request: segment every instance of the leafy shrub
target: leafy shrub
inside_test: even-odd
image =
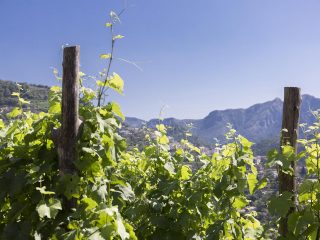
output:
[[[259,222],[255,217],[255,212],[249,210],[249,201],[246,197],[248,192],[252,193],[266,184],[265,180],[259,183],[257,179],[257,171],[254,165],[251,147],[252,143],[243,137],[238,135],[231,129],[227,136],[229,143],[219,147],[211,157],[201,153],[199,149],[195,147],[185,140],[181,141],[184,146],[171,151],[164,124],[158,124],[154,140],[150,139],[150,143],[141,153],[136,149],[131,152],[123,153],[119,165],[122,174],[132,187],[136,196],[135,200],[127,203],[123,212],[124,216],[132,222],[138,237],[142,239],[257,239],[263,229]],[[192,169],[191,165],[196,159],[200,166]]]
[[[7,124],[0,122],[0,222],[1,239],[28,239],[32,236],[37,239],[109,239],[114,237],[122,239],[136,239],[135,235],[130,224],[123,219],[120,213],[120,209],[114,204],[115,200],[119,202],[126,200],[125,190],[128,186],[116,172],[118,157],[126,142],[115,132],[120,123],[118,116],[120,113],[118,107],[114,102],[102,107],[95,107],[92,103],[92,94],[88,89],[82,88],[82,100],[83,104],[80,109],[80,115],[83,121],[83,130],[78,143],[79,158],[75,163],[77,173],[61,175],[59,172],[57,151],[53,136],[53,130],[59,127],[61,92],[60,87],[52,87],[49,102],[50,107],[48,113],[42,112],[38,114],[24,111],[19,106],[7,115],[14,119]],[[71,210],[66,205],[66,199],[73,199],[75,203]],[[25,100],[15,93],[21,103]]]

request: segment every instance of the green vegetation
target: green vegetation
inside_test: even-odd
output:
[[[112,236],[120,236],[124,240],[128,235],[134,240],[134,233],[127,222],[122,220],[118,207],[113,205],[113,201],[122,201],[122,195],[126,196],[126,184],[115,171],[117,166],[116,157],[125,145],[124,140],[114,131],[120,125],[114,109],[116,105],[112,103],[100,108],[96,108],[88,101],[91,97],[90,92],[83,88],[82,92],[83,96],[82,100],[86,103],[80,110],[81,116],[85,119],[83,133],[78,145],[79,159],[75,164],[79,173],[74,175],[67,174],[63,176],[59,175],[58,166],[57,150],[52,137],[52,131],[60,126],[59,122],[61,91],[59,87],[52,87],[50,95],[48,113],[41,112],[37,114],[29,111],[25,112],[20,108],[15,108],[7,115],[13,119],[7,124],[0,122],[1,149],[0,154],[0,185],[1,190],[0,199],[0,225],[1,239],[28,239],[32,236],[39,239],[39,235],[43,239],[65,239],[94,238],[98,235],[107,239]],[[64,199],[72,199],[76,199],[76,207],[70,211],[64,211]],[[23,98],[18,98],[23,102]]]
[[[320,239],[320,118],[319,111],[312,112],[317,120],[313,125],[309,126],[302,124],[304,131],[305,138],[298,140],[302,149],[297,156],[291,146],[282,146],[282,150],[280,154],[277,150],[274,150],[269,153],[269,160],[268,164],[271,166],[274,165],[282,167],[283,171],[293,174],[293,170],[291,166],[291,161],[302,162],[306,167],[305,175],[298,186],[297,197],[297,210],[288,216],[288,226],[289,234],[287,235],[287,239],[309,239],[316,240]],[[281,195],[272,197],[269,204],[269,212],[278,217],[283,217],[287,215],[289,208],[293,206],[292,193],[285,192]]]
[[[256,169],[253,163],[253,156],[251,148],[251,142],[240,136],[232,129],[227,135],[228,144],[219,147],[215,153],[210,157],[204,154],[186,140],[181,141],[182,146],[175,149],[170,149],[165,126],[160,123],[155,134],[155,139],[150,139],[147,147],[141,152],[136,149],[123,155],[120,161],[121,171],[132,187],[136,196],[134,200],[125,206],[124,216],[132,222],[139,239],[257,239],[263,233],[263,228],[255,217],[256,213],[249,210],[249,201],[246,196],[249,191],[250,195],[256,190],[264,186],[264,180],[258,183]],[[192,170],[189,164],[196,161],[201,167]]]
[[[6,115],[6,121],[0,120],[0,239],[65,239],[70,240],[91,239],[220,239],[224,240],[285,239],[297,239],[320,240],[320,115],[316,112],[317,122],[305,129],[306,137],[298,141],[304,149],[297,156],[291,146],[283,146],[280,152],[271,150],[266,164],[270,167],[281,167],[283,171],[292,174],[293,170],[290,166],[292,161],[305,161],[306,167],[305,176],[298,188],[298,210],[288,216],[289,234],[286,238],[277,237],[276,224],[280,218],[287,215],[289,208],[293,205],[292,194],[285,192],[278,196],[264,197],[268,204],[268,219],[272,222],[261,222],[257,219],[264,219],[254,209],[251,201],[257,202],[257,196],[263,196],[262,190],[270,187],[270,182],[267,178],[259,176],[252,149],[253,144],[230,127],[226,134],[224,143],[216,145],[212,154],[207,154],[186,139],[192,136],[187,132],[180,136],[180,144],[172,146],[167,135],[170,130],[163,123],[156,124],[156,131],[145,131],[144,142],[139,148],[126,149],[126,140],[118,134],[124,117],[119,105],[114,102],[107,102],[107,93],[111,90],[123,94],[124,82],[118,74],[110,72],[115,42],[124,37],[114,33],[114,26],[119,20],[119,16],[111,11],[110,20],[105,26],[111,29],[112,51],[101,55],[101,59],[108,59],[107,68],[96,81],[97,91],[85,87],[86,75],[81,73],[80,104],[79,113],[84,126],[77,143],[78,158],[74,162],[76,172],[72,174],[60,174],[58,165],[57,144],[53,137],[53,132],[60,127],[61,103],[61,87],[51,87],[49,95],[45,95],[45,87],[17,85],[9,97],[12,101],[10,111]],[[32,107],[32,100],[42,99],[45,111]],[[3,89],[10,89],[10,83],[5,82]],[[70,201],[74,203],[71,209],[67,206]],[[38,89],[43,89],[43,93],[36,94]],[[3,96],[9,95],[3,90]]]
[[[28,101],[30,101],[30,105],[24,105],[24,107],[27,107],[34,112],[45,111],[48,109],[48,101],[49,87],[40,85],[29,84],[25,83],[19,83],[21,90],[21,96]],[[18,92],[18,86],[15,82],[0,80],[0,107],[3,111],[8,112],[12,108],[18,106],[18,101],[16,97],[11,95],[14,92]]]
[[[263,187],[264,181],[259,184],[256,178],[257,172],[253,163],[251,143],[231,130],[227,137],[229,143],[223,146],[211,157],[207,156],[187,141],[182,141],[183,147],[170,152],[164,125],[158,125],[154,140],[150,139],[150,143],[142,153],[137,150],[123,152],[126,142],[115,132],[120,125],[118,116],[123,116],[114,102],[102,107],[94,107],[93,102],[94,95],[90,89],[82,88],[82,103],[80,114],[84,122],[84,131],[78,143],[79,158],[76,163],[77,174],[59,175],[56,147],[51,132],[60,126],[59,122],[61,91],[60,87],[53,87],[50,92],[48,113],[39,113],[25,112],[19,107],[7,115],[12,119],[7,125],[1,122],[0,179],[1,186],[0,205],[0,230],[3,239],[26,239],[30,236],[57,239],[135,239],[136,235],[141,238],[158,239],[161,235],[164,239],[207,238],[233,238],[237,236],[248,239],[254,239],[262,233],[262,227],[247,207],[249,202],[245,192],[253,193],[257,189]],[[77,200],[75,208],[68,211],[64,208],[64,198]],[[203,166],[193,172],[187,162],[201,161]],[[18,93],[14,93],[20,103],[27,103]]]

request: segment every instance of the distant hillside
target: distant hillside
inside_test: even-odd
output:
[[[277,98],[273,100],[261,104],[257,104],[245,109],[238,109],[216,110],[211,112],[204,119],[192,120],[188,119],[182,120],[171,118],[164,119],[163,123],[173,129],[179,129],[180,134],[182,130],[187,130],[187,125],[192,124],[194,127],[190,129],[201,145],[209,145],[213,143],[215,138],[216,138],[222,141],[227,130],[227,124],[230,123],[239,133],[255,143],[256,150],[260,153],[265,153],[265,149],[269,149],[278,145],[279,135],[281,129],[282,115],[282,107],[283,103],[281,99]],[[311,110],[316,110],[320,108],[320,99],[309,95],[303,95],[300,117],[300,123],[312,124],[315,120],[313,115],[311,114]],[[135,123],[140,123],[152,128],[160,121],[153,119],[149,121],[145,121],[134,118]],[[171,132],[171,136],[175,138],[181,136],[176,132]],[[133,118],[127,117],[126,122],[129,126]],[[136,124],[131,127],[140,127]]]
[[[24,83],[19,83],[22,87],[21,96],[25,99],[30,101],[30,105],[27,106],[33,111],[46,111],[48,108],[48,99],[49,87],[41,85],[37,85]],[[13,91],[14,92],[18,92],[18,88],[16,83],[11,81],[0,80],[0,109],[5,112],[14,107],[17,106],[17,98],[11,95]]]

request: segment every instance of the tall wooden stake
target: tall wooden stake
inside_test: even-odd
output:
[[[287,131],[282,131],[280,144],[282,146],[286,145],[290,145],[294,148],[296,154],[296,145],[299,131],[298,127],[299,121],[299,116],[301,101],[300,92],[300,88],[294,87],[285,87],[284,90],[283,117],[282,115],[282,129],[287,129]],[[281,236],[286,237],[288,230],[288,218],[289,214],[295,211],[296,207],[296,196],[295,165],[295,161],[291,162],[291,166],[293,169],[293,175],[286,174],[280,170],[279,173],[279,193],[290,192],[294,195],[292,200],[295,207],[291,207],[286,217],[281,218],[279,228],[279,232]]]
[[[58,147],[59,163],[60,171],[62,175],[68,173],[73,174],[76,172],[74,164],[75,159],[77,158],[76,153],[76,146],[77,138],[79,127],[79,116],[78,112],[79,108],[79,60],[80,46],[72,46],[64,48],[63,61],[63,69],[62,92],[62,111],[61,128],[59,132],[59,140]]]

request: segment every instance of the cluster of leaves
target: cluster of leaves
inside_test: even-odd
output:
[[[61,87],[52,87],[48,99],[48,111],[37,113],[27,111],[25,106],[31,104],[25,98],[28,91],[19,83],[9,98],[15,98],[16,106],[6,116],[6,121],[0,120],[0,239],[28,239],[32,237],[39,239],[136,239],[131,225],[123,219],[120,213],[120,208],[128,198],[133,196],[130,187],[116,171],[117,165],[117,159],[125,145],[125,141],[117,132],[123,118],[120,108],[116,103],[111,103],[100,105],[100,100],[105,96],[106,90],[112,89],[119,93],[123,92],[123,81],[117,73],[109,74],[112,56],[111,54],[107,72],[100,75],[100,79],[95,81],[99,88],[97,92],[83,86],[83,80],[86,76],[81,72],[80,106],[79,113],[82,123],[81,132],[77,144],[77,157],[74,163],[76,172],[72,174],[63,174],[59,172],[57,149],[58,141],[56,137],[57,130],[60,126],[61,108]],[[112,25],[119,17],[112,11],[110,15],[111,23],[106,26],[113,29]],[[112,36],[112,45],[122,37],[120,36]],[[55,68],[54,73],[57,79],[61,80]],[[98,101],[98,106],[94,105]]]
[[[262,228],[248,207],[249,201],[245,196],[248,192],[252,193],[263,186],[265,182],[258,183],[256,169],[253,163],[252,143],[231,130],[227,137],[230,142],[226,145],[217,147],[212,157],[207,156],[186,140],[181,141],[182,146],[174,150],[170,149],[165,125],[159,124],[153,138],[149,137],[149,143],[142,152],[136,149],[125,153],[125,140],[116,132],[120,127],[123,116],[118,105],[112,102],[102,107],[93,105],[98,93],[81,86],[81,104],[79,113],[83,123],[80,137],[77,144],[78,158],[75,163],[76,174],[59,174],[57,150],[54,133],[60,126],[61,104],[61,87],[52,87],[49,96],[49,112],[34,113],[24,110],[21,106],[28,103],[18,91],[12,94],[18,99],[19,105],[6,115],[12,120],[7,123],[0,121],[0,225],[1,239],[27,239],[31,237],[39,239],[136,239],[136,235],[143,239],[201,239],[205,238],[218,239],[255,239],[262,233]],[[123,92],[122,80],[118,74],[107,80],[112,82],[109,86],[118,92]],[[67,206],[70,201],[74,202],[71,209]],[[197,167],[192,167],[196,161]]]
[[[252,143],[232,130],[227,134],[228,144],[218,147],[212,157],[207,156],[186,140],[181,140],[182,148],[170,149],[165,126],[159,123],[153,137],[148,138],[149,143],[141,153],[137,148],[125,153],[125,140],[116,132],[120,127],[123,116],[118,105],[112,102],[102,107],[97,107],[93,104],[98,93],[82,86],[80,113],[83,124],[82,131],[77,144],[78,158],[75,163],[77,173],[60,175],[59,171],[57,149],[53,133],[60,127],[61,101],[61,87],[51,87],[48,112],[34,113],[23,110],[22,105],[28,103],[18,92],[11,94],[18,98],[19,106],[15,108],[6,116],[12,120],[8,123],[0,122],[0,225],[1,239],[27,239],[31,237],[38,239],[135,239],[136,235],[143,239],[255,239],[261,235],[262,229],[253,212],[248,207],[249,201],[245,196],[248,192],[252,193],[265,185],[265,181],[258,183],[256,169],[253,163]],[[114,75],[114,83],[109,86],[118,92],[123,90],[123,84],[117,84],[118,75]],[[67,206],[70,201],[75,202],[71,209]]]
[[[302,150],[297,154],[295,154],[295,150],[290,146],[282,146],[281,152],[280,152],[274,150],[269,153],[269,164],[280,166],[284,172],[291,175],[294,174],[291,164],[293,161],[297,162],[302,161],[302,165],[306,166],[306,175],[298,182],[297,193],[297,202],[294,204],[292,193],[286,192],[283,193],[277,197],[272,198],[269,204],[269,212],[278,218],[278,222],[282,218],[287,217],[288,223],[288,232],[285,239],[297,239],[320,240],[320,116],[318,111],[313,112],[313,113],[317,120],[312,126],[306,126],[305,124],[301,124],[304,134],[304,138],[298,140],[299,146]],[[288,215],[289,211],[294,206],[296,210]]]
[[[136,239],[130,224],[124,221],[115,202],[121,203],[126,200],[128,186],[116,172],[117,162],[117,157],[125,146],[125,142],[117,133],[115,129],[119,128],[120,121],[118,116],[122,116],[118,104],[110,103],[103,107],[96,107],[91,103],[94,96],[90,90],[82,88],[82,104],[80,108],[80,115],[83,121],[83,129],[77,145],[79,157],[75,163],[77,173],[63,175],[59,174],[57,150],[53,135],[54,129],[59,128],[61,93],[60,87],[53,87],[50,92],[48,113],[38,113],[26,112],[20,107],[16,108],[7,116],[12,119],[8,124],[0,121],[0,215],[0,239],[29,239],[32,235],[36,239],[109,239],[113,238],[126,239]],[[13,93],[21,104],[26,104],[25,100],[17,93]],[[74,205],[70,210],[65,204],[74,200]]]
[[[256,190],[265,186],[267,181],[257,181],[257,171],[254,165],[251,147],[252,143],[243,137],[237,135],[233,129],[227,134],[228,144],[217,147],[216,152],[210,157],[205,154],[186,140],[181,141],[185,147],[174,149],[169,148],[165,125],[159,124],[155,133],[155,138],[150,138],[148,146],[141,152],[137,149],[122,154],[119,166],[119,170],[132,187],[136,197],[133,201],[128,203],[124,209],[123,215],[131,221],[138,237],[142,239],[257,239],[263,233],[263,228],[255,217],[255,212],[249,208],[249,200],[245,197],[248,193],[252,194]]]
[[[121,94],[123,90],[123,81],[117,73],[109,74],[112,57],[110,53],[108,69],[102,73],[96,83],[99,89],[97,92],[83,86],[83,79],[87,76],[81,72],[80,106],[79,114],[82,121],[80,133],[77,142],[77,157],[74,161],[75,172],[66,174],[60,172],[58,162],[57,147],[59,143],[57,133],[60,127],[62,91],[60,87],[51,87],[48,99],[48,112],[34,113],[26,110],[24,106],[31,103],[24,99],[26,89],[21,85],[17,85],[17,91],[12,93],[10,97],[15,97],[18,104],[6,117],[11,120],[7,122],[0,120],[0,239],[28,239],[32,237],[36,239],[136,239],[132,226],[123,219],[120,212],[125,203],[134,196],[130,186],[117,171],[117,159],[126,146],[125,141],[117,132],[124,118],[119,106],[115,103],[100,104],[101,99],[105,97],[107,89],[112,89]],[[113,26],[119,19],[115,13],[111,11],[110,18],[111,23],[107,25],[113,33]],[[123,36],[112,36],[112,52],[115,41]],[[62,80],[55,68],[54,73],[57,79]]]

